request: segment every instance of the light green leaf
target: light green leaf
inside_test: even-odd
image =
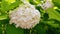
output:
[[[59,15],[58,11],[54,10],[55,9],[51,8],[47,10],[48,16],[49,14],[49,19],[55,19],[59,21],[60,21],[60,13]]]
[[[9,16],[5,15],[0,15],[0,20],[8,19],[6,18]]]

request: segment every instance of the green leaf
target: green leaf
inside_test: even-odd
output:
[[[46,32],[46,28],[44,24],[40,23],[36,25],[35,28],[34,27],[32,32],[35,31],[34,34],[45,34]]]
[[[2,34],[2,28],[1,30],[2,27],[0,23],[0,34]]]
[[[17,1],[9,5],[9,9],[15,9],[18,5],[19,7],[19,1],[18,3]]]
[[[57,6],[59,9],[60,7],[60,0],[52,0],[52,1],[56,7]]]
[[[3,1],[2,0],[1,6],[1,10],[5,12],[6,11],[8,11],[17,7],[18,6],[19,6],[20,1],[17,1],[13,3],[9,4],[7,3],[9,2]]]
[[[1,6],[1,10],[4,12],[9,10],[9,6],[8,2],[2,1]]]
[[[4,0],[6,1],[10,4],[11,3],[13,3],[17,1],[15,0]]]
[[[7,19],[8,15],[7,15],[9,11],[10,10],[16,8],[18,6],[19,6],[20,1],[18,0],[16,2],[9,4],[7,4],[9,3],[3,0],[0,4],[0,20],[2,20]]]
[[[47,10],[48,16],[49,14],[49,19],[55,19],[59,21],[60,21],[60,13],[57,12],[59,11],[57,11],[52,8],[51,8]]]
[[[13,25],[11,25],[7,24],[6,29],[6,34],[24,34],[23,29],[19,28],[17,28]]]
[[[9,16],[5,15],[0,15],[0,20],[8,19],[6,18]]]

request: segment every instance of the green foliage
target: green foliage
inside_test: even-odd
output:
[[[60,7],[60,0],[52,0],[52,1],[56,7],[57,6],[59,9]]]
[[[19,28],[17,28],[13,25],[11,25],[7,24],[6,27],[6,34],[24,34],[23,29]]]
[[[8,18],[8,15],[9,11],[14,9],[20,5],[18,4],[22,3],[18,0],[16,0],[16,2],[10,4],[7,2],[3,0],[1,3],[0,12],[1,13],[0,16],[0,20],[3,20]]]
[[[37,24],[34,28],[27,30],[29,29],[26,29],[16,28],[13,23],[11,26],[9,23],[9,14],[8,14],[10,10],[14,10],[16,8],[23,3],[21,2],[23,1],[17,0],[15,1],[17,2],[12,3],[8,3],[8,1],[2,0],[0,0],[0,34],[60,34],[60,0],[52,0],[52,1],[54,5],[54,7],[53,8],[49,8],[47,11],[43,10],[40,6],[37,6],[39,3],[40,5],[42,0],[38,0],[32,1],[34,0],[29,0],[30,4],[35,5],[36,9],[40,11],[41,15],[41,19],[39,24]],[[59,8],[58,9],[54,9],[55,6]]]

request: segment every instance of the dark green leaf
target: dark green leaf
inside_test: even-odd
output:
[[[6,29],[6,34],[24,34],[23,29],[19,28],[17,28],[13,25],[11,25],[7,24]]]

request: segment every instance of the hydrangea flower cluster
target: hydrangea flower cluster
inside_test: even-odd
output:
[[[53,6],[52,2],[50,0],[46,0],[46,2],[42,4],[39,5],[43,8],[41,9],[47,10],[48,8],[52,8]]]
[[[39,24],[40,18],[40,12],[36,9],[35,9],[34,5],[28,4],[24,4],[18,7],[18,8],[14,10],[9,13],[10,20],[10,24],[14,23],[18,29],[18,27],[20,27],[24,29],[28,29],[32,28],[38,24]]]

